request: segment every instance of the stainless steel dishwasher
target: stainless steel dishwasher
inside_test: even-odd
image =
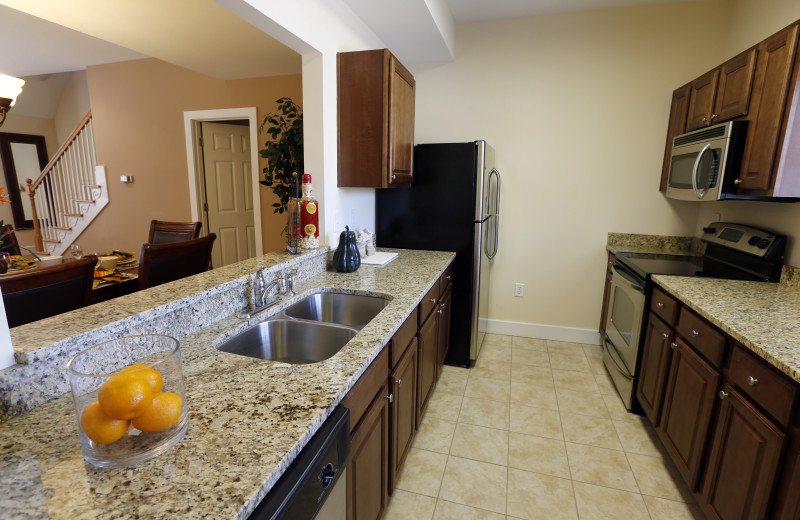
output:
[[[346,467],[350,453],[350,442],[349,409],[338,406],[248,518],[252,520],[343,520],[346,516]]]

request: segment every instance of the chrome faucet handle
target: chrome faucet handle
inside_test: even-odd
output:
[[[293,289],[294,277],[297,273],[297,269],[293,268],[287,270],[284,274],[283,278],[284,284],[283,289],[285,294],[289,297],[295,296]]]
[[[254,276],[254,289],[253,296],[254,304],[257,308],[263,305],[265,295],[266,283],[264,273],[265,269],[262,265],[257,271]]]

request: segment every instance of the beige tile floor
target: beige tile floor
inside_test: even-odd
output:
[[[387,520],[500,520],[505,519],[640,520],[699,520],[703,517],[673,467],[646,418],[627,413],[604,370],[599,346],[488,334],[477,365],[471,370],[445,366],[389,504]]]

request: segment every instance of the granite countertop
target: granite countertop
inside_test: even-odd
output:
[[[686,255],[693,255],[702,254],[705,244],[695,237],[650,235],[609,232],[608,235],[606,248],[609,253],[616,254],[620,252]]]
[[[180,339],[190,420],[187,434],[174,448],[154,459],[134,467],[122,469],[100,469],[86,464],[82,457],[72,396],[68,393],[0,424],[0,487],[3,491],[0,506],[3,518],[170,518],[243,519],[249,514],[384,346],[449,264],[455,254],[438,252],[401,251],[399,257],[385,266],[362,265],[356,273],[344,274],[326,271],[295,284],[296,295],[249,324],[230,315]],[[307,365],[292,365],[221,353],[212,347],[256,321],[261,321],[311,293],[330,291],[389,296],[392,302],[338,353],[326,361]]]
[[[780,283],[772,283],[675,276],[653,275],[653,281],[690,307],[702,316],[794,380],[800,383],[800,288],[784,280]]]

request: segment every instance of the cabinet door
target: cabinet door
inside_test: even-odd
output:
[[[658,432],[667,450],[681,474],[693,491],[697,488],[699,474],[705,450],[717,393],[721,377],[712,367],[696,354],[679,337],[676,341],[677,346],[673,354],[663,405],[663,411]]]
[[[666,380],[669,369],[672,351],[671,345],[676,345],[673,331],[651,312],[648,322],[641,364],[640,378],[637,389],[637,397],[642,407],[654,426],[658,427],[663,400]]]
[[[746,115],[752,87],[756,60],[756,49],[754,48],[735,57],[722,65],[720,69],[719,84],[714,105],[714,113],[710,116],[713,124],[719,123],[742,116]]]
[[[364,414],[359,425],[351,434],[351,459],[347,469],[347,520],[376,520],[382,517],[388,502],[387,490],[389,467],[389,411],[388,390],[385,383]]]
[[[414,126],[415,80],[408,70],[393,56],[390,56],[389,75],[389,141],[388,145],[389,159],[388,177],[387,182],[389,186],[410,185],[412,181]]]
[[[665,153],[660,185],[660,191],[664,192],[667,188],[669,170],[671,163],[671,152],[674,138],[677,136],[686,132],[688,112],[689,98],[692,86],[687,84],[673,92],[669,120]],[[605,326],[603,320],[601,329]]]
[[[701,504],[709,517],[725,520],[765,519],[767,514],[783,451],[786,436],[773,423],[760,413],[739,393],[727,384],[720,394],[722,402],[710,454]]]
[[[389,382],[393,397],[391,405],[391,420],[392,434],[390,442],[391,446],[391,467],[389,489],[390,494],[396,484],[399,473],[412,443],[416,426],[416,382],[418,347],[418,339],[414,338],[391,374]]]
[[[711,125],[711,116],[718,84],[720,71],[718,68],[696,79],[690,84],[691,88],[688,112],[687,131],[693,130]]]
[[[435,312],[431,312],[429,316],[424,321],[418,332],[418,346],[419,350],[418,373],[418,385],[416,419],[418,425],[432,392],[435,382],[437,351],[437,332],[436,327],[437,323],[436,316],[439,315]]]
[[[443,365],[449,348],[450,332],[451,300],[452,292],[452,287],[448,288],[440,300],[439,307],[437,311],[438,315],[437,334],[437,380],[441,374]]]
[[[757,63],[752,97],[748,111],[749,126],[742,167],[739,178],[739,189],[766,191],[771,189],[775,156],[782,124],[782,117],[787,98],[791,74],[797,48],[798,26],[794,25],[759,43]]]

